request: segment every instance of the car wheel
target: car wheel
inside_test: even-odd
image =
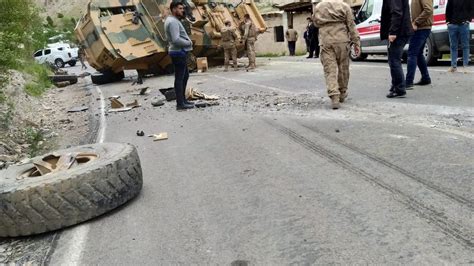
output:
[[[352,44],[350,50],[349,56],[352,61],[362,61],[366,59],[368,55],[363,53],[362,54],[362,49],[361,47],[361,51],[359,55],[356,55],[354,46],[356,45]]]
[[[72,60],[67,63],[72,67],[74,67],[76,65],[76,61],[74,60]]]
[[[110,143],[81,146],[55,152],[49,155],[33,158],[29,162],[19,165],[14,165],[0,172],[0,237],[10,237],[31,235],[59,229],[83,222],[103,214],[122,205],[138,195],[142,187],[143,182],[140,161],[135,147],[129,144]]]
[[[53,62],[55,62],[55,66],[58,68],[63,68],[65,65],[64,61],[62,59],[58,58]]]
[[[433,44],[430,38],[428,38],[425,44],[425,46],[423,50],[423,55],[428,65],[433,65],[437,63],[437,59],[439,59],[435,56],[434,55],[434,49]]]

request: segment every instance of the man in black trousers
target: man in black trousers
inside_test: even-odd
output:
[[[392,82],[389,94],[388,93],[387,98],[404,97],[406,94],[406,87],[405,78],[401,62],[404,48],[413,32],[410,14],[410,5],[408,0],[383,0],[381,19],[381,25],[380,36],[382,40],[388,40],[388,61],[390,68]]]
[[[307,18],[308,25],[308,29],[309,49],[309,54],[307,58],[313,58],[314,54],[314,58],[318,58],[320,53],[319,40],[319,30],[314,24],[311,18]]]

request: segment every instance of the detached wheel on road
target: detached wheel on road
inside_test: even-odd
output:
[[[139,157],[135,148],[129,144],[107,143],[81,146],[59,151],[49,155],[33,158],[30,163],[12,166],[0,172],[0,237],[10,237],[31,235],[64,228],[85,221],[103,214],[123,204],[138,195],[142,187],[142,174]]]
[[[116,82],[122,80],[124,77],[124,71],[123,71],[116,73],[115,73],[111,71],[108,71],[104,72],[98,72],[91,74],[91,79],[94,84],[101,85]]]
[[[366,59],[367,59],[368,55],[363,53],[362,52],[362,47],[359,55],[356,55],[355,51],[354,44],[352,44],[351,47],[349,56],[352,61],[362,61]]]
[[[53,76],[49,76],[49,77],[53,83],[68,81],[71,84],[76,84],[78,81],[78,77],[75,75],[51,75]]]
[[[58,68],[63,68],[65,65],[64,61],[60,58],[56,58],[54,62],[55,62],[55,66]]]

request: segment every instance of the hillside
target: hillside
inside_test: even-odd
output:
[[[53,18],[57,17],[57,14],[60,13],[66,16],[70,17],[79,18],[84,12],[86,7],[89,0],[36,0],[37,5],[44,11],[40,13],[45,17],[49,16]]]

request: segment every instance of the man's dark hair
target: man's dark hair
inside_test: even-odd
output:
[[[185,6],[184,5],[182,2],[178,1],[172,1],[170,5],[170,10],[172,10],[177,7],[181,5],[181,6]]]
[[[245,14],[244,17],[244,18],[249,19],[250,19],[250,18],[249,14]]]

